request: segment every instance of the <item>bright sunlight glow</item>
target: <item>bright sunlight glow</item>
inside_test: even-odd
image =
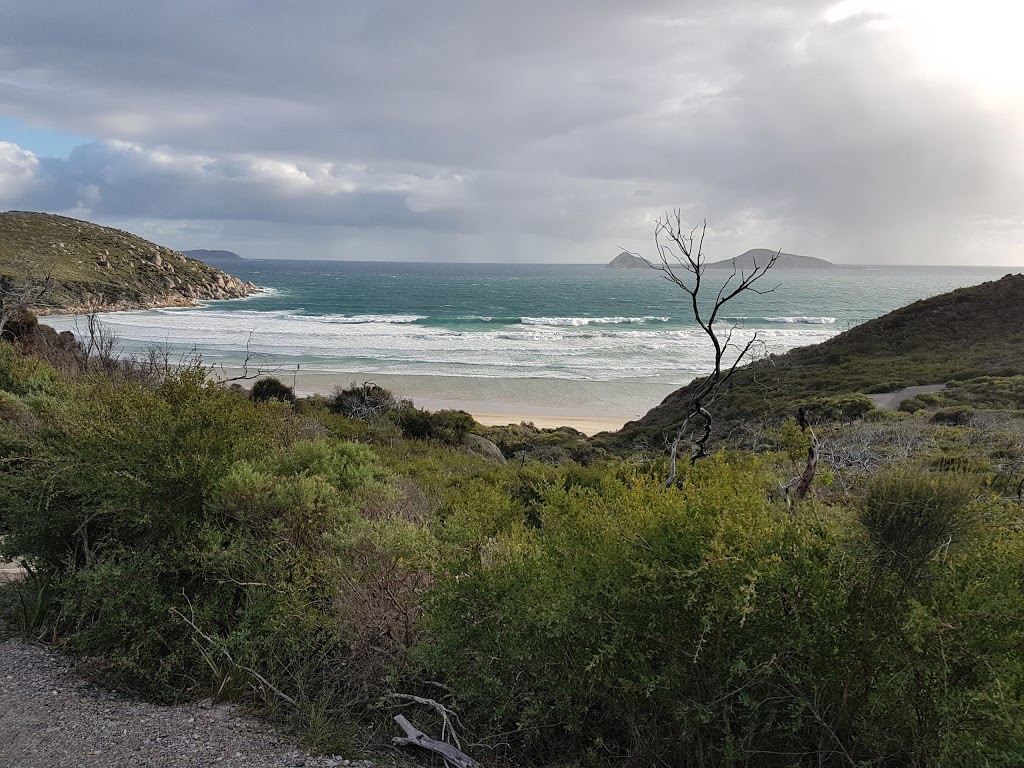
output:
[[[1024,0],[863,0],[845,0],[830,7],[824,16],[826,22],[832,24],[863,16],[882,26],[899,30],[926,73],[937,77],[966,81],[988,98],[999,100],[1024,98],[1024,47],[1021,43],[1021,31],[1024,27]]]

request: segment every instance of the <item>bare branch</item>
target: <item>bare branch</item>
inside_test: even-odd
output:
[[[38,262],[29,262],[22,265],[22,275],[0,277],[0,338],[9,333],[7,326],[10,321],[23,313],[41,309],[46,305],[45,297],[55,287],[54,266],[47,267]]]
[[[281,365],[272,365],[267,362],[264,356],[252,350],[252,346],[255,330],[251,330],[248,336],[245,347],[246,353],[241,365],[241,373],[237,375],[229,375],[223,364],[216,366],[220,373],[216,378],[217,383],[224,385],[229,383],[254,379],[279,372]]]
[[[778,286],[763,288],[758,284],[775,265],[781,251],[775,252],[763,266],[754,261],[752,270],[741,269],[733,260],[733,270],[713,294],[710,309],[702,308],[702,299],[706,292],[703,278],[707,267],[703,247],[707,231],[707,221],[688,231],[684,229],[680,209],[665,213],[655,221],[655,245],[658,261],[651,261],[634,253],[688,296],[693,319],[711,343],[714,353],[713,367],[709,375],[695,384],[687,406],[686,414],[671,443],[669,475],[664,485],[669,486],[676,482],[678,449],[690,430],[700,429],[690,452],[690,464],[708,455],[708,447],[713,430],[714,420],[709,408],[721,397],[739,366],[752,358],[756,347],[764,344],[756,332],[739,350],[731,362],[726,359],[727,353],[737,348],[732,339],[737,326],[733,324],[723,331],[716,328],[722,308],[745,292],[761,295],[774,291]]]

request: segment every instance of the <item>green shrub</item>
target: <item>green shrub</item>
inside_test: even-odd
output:
[[[712,766],[771,750],[792,753],[816,728],[811,713],[789,692],[793,679],[829,674],[845,630],[839,618],[846,599],[836,590],[825,550],[827,538],[765,504],[764,479],[755,466],[732,467],[713,459],[697,469],[683,491],[664,489],[656,478],[620,480],[606,475],[597,485],[541,486],[537,524],[512,526],[482,545],[475,559],[459,561],[436,587],[428,616],[429,642],[420,649],[428,667],[450,684],[480,733],[504,733],[514,752],[542,764],[689,764],[695,754]]]
[[[969,506],[977,492],[971,479],[961,475],[898,471],[877,476],[871,481],[860,518],[870,544],[871,557],[877,565],[913,576],[919,572],[942,550],[959,542],[970,530],[974,522]]]
[[[553,464],[572,462],[587,464],[597,461],[608,454],[583,433],[570,427],[548,428],[538,428],[528,421],[518,424],[486,427],[479,430],[480,434],[494,442],[507,458],[517,457]]]
[[[284,402],[294,402],[295,396],[293,388],[284,384],[278,378],[271,376],[266,376],[255,381],[250,392],[253,401],[258,402],[265,402],[273,400]]]
[[[37,394],[53,392],[59,385],[59,376],[51,366],[41,360],[22,356],[16,351],[12,345],[4,341],[0,341],[0,391],[5,391],[17,395]]]
[[[870,423],[898,422],[911,417],[911,413],[901,410],[876,409],[864,413],[864,421]]]
[[[951,426],[960,426],[969,424],[977,414],[976,410],[970,406],[964,405],[941,409],[934,412],[930,418],[931,423]]]
[[[186,367],[162,379],[59,378],[47,366],[9,357],[0,344],[0,476],[0,556],[24,558],[36,575],[17,589],[0,591],[0,608],[28,635],[44,634],[91,658],[104,681],[165,699],[218,695],[245,699],[304,732],[306,741],[334,751],[351,742],[353,713],[390,720],[378,702],[393,689],[441,696],[461,713],[472,741],[533,765],[797,766],[1018,764],[1024,756],[1024,678],[1020,618],[1024,613],[1024,537],[1017,503],[983,497],[971,478],[908,472],[882,475],[829,506],[819,499],[790,514],[771,498],[776,479],[757,457],[721,454],[686,470],[684,487],[665,489],[661,464],[610,460],[552,465],[527,460],[528,454],[573,456],[580,433],[523,426],[483,430],[523,459],[500,466],[447,446],[472,419],[459,412],[432,414],[405,406],[369,423],[328,411],[326,403],[264,404],[205,382],[204,370]],[[929,425],[922,419],[893,415],[893,420],[827,429],[821,435],[846,435],[852,443],[924,445],[901,464],[960,459],[966,450],[1012,465],[1019,454],[1019,425],[1002,420],[999,432]],[[800,458],[807,437],[790,421],[769,434],[771,447]]]
[[[804,409],[806,418],[813,424],[817,424],[834,421],[845,421],[850,422],[862,418],[875,408],[873,401],[865,395],[858,393],[816,398],[804,402],[799,405]]]
[[[459,410],[441,410],[433,412],[408,406],[397,410],[395,418],[405,437],[423,440],[437,440],[452,445],[460,445],[476,424],[472,416],[467,412]]]
[[[347,388],[338,388],[327,402],[327,406],[332,412],[362,421],[371,422],[384,418],[397,409],[401,404],[391,391],[370,382],[360,385],[353,383]]]

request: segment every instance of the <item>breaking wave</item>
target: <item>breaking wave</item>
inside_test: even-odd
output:
[[[520,322],[525,325],[568,326],[603,325],[610,324],[644,324],[656,322],[667,323],[672,318],[655,316],[633,317],[625,317],[618,316],[614,317],[521,317]]]

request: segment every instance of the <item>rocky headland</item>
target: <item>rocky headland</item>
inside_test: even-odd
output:
[[[71,218],[44,213],[12,211],[0,214],[0,291],[11,296],[26,287],[46,288],[30,308],[39,315],[131,310],[194,305],[202,301],[243,298],[259,292],[259,288],[200,261],[127,232]]]

